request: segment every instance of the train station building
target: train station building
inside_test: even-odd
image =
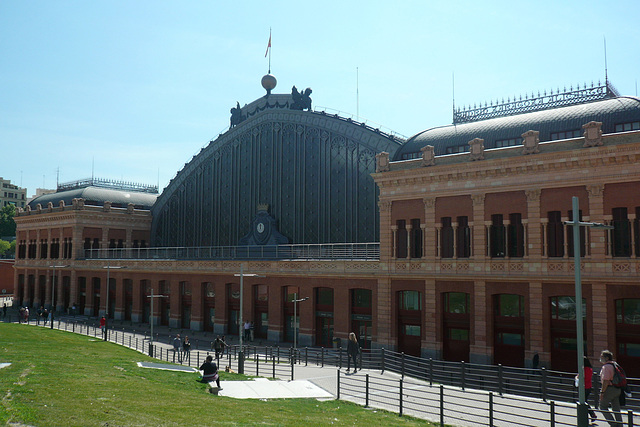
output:
[[[234,335],[240,331],[239,316],[254,323],[254,334],[259,340],[292,341],[296,329],[301,346],[331,346],[354,330],[364,348],[386,348],[421,357],[528,367],[537,353],[541,366],[575,372],[576,314],[574,255],[572,197],[579,197],[579,220],[614,226],[609,230],[582,226],[579,234],[586,354],[596,359],[602,349],[610,348],[632,376],[640,376],[640,328],[640,98],[619,95],[608,83],[454,111],[453,124],[429,129],[407,138],[341,116],[311,109],[310,91],[271,95],[271,80],[262,78],[267,95],[232,111],[231,127],[186,163],[160,195],[151,187],[95,180],[73,183],[35,199],[18,212],[15,281],[16,305],[52,306],[65,311],[75,305],[83,314],[123,320]],[[150,310],[150,292],[165,296]]]

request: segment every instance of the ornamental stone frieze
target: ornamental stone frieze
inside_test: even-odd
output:
[[[387,152],[381,152],[381,153],[375,155],[376,161],[376,173],[385,172],[389,171],[389,153]]]

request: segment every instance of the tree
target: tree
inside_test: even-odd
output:
[[[0,258],[4,258],[9,256],[11,247],[11,243],[7,241],[3,240],[0,240]],[[15,249],[15,244],[14,247]]]
[[[14,218],[16,211],[14,205],[8,205],[3,207],[0,211],[0,237],[16,237],[16,225],[13,218]]]

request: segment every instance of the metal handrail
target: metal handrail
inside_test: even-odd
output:
[[[262,259],[291,260],[380,260],[380,245],[377,241],[373,243],[304,244],[290,245],[238,246],[177,247],[127,248],[93,249],[83,249],[77,259],[108,259],[151,260],[155,259],[196,260],[200,259],[239,260]]]

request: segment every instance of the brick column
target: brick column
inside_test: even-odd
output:
[[[598,360],[601,351],[605,349],[609,349],[616,353],[615,342],[615,323],[610,327],[609,321],[615,322],[615,310],[612,314],[607,312],[608,303],[607,296],[606,283],[595,281],[591,283],[592,297],[591,307],[592,307],[593,340],[591,347],[593,351],[591,355],[592,360]],[[611,308],[615,308],[612,304]]]
[[[533,358],[536,353],[539,355],[540,365],[549,367],[550,361],[550,352],[545,352],[545,337],[549,335],[544,331],[544,318],[543,320],[544,305],[542,289],[542,282],[529,282],[528,309],[526,314],[530,320],[525,323],[525,341],[526,345],[525,352],[525,362],[526,366],[531,366]]]
[[[474,283],[473,306],[472,321],[470,329],[470,363],[490,364],[492,361],[492,346],[487,343],[487,331],[488,325],[487,318],[488,314],[487,309],[486,283],[482,280],[476,280]]]
[[[140,280],[133,280],[132,287],[132,322],[137,322],[144,323],[148,322],[148,319],[143,319],[144,311],[144,306],[146,298],[146,292],[143,288],[143,283],[147,283]]]
[[[392,202],[390,201],[380,200],[378,204],[380,217],[380,261],[383,263],[388,262],[391,257],[395,255],[394,246],[394,239],[392,239],[391,225],[391,216]]]
[[[203,277],[196,277],[190,282],[191,302],[191,322],[190,328],[193,330],[202,331],[204,328],[203,305],[203,297],[206,291],[202,288],[206,285],[202,284],[207,280]]]
[[[117,320],[123,320],[125,316],[125,287],[123,275],[120,270],[114,270],[118,272],[115,275],[112,269],[110,276],[114,279],[115,291],[115,296],[114,319]]]
[[[604,185],[588,185],[587,189],[589,196],[589,220],[598,223],[605,223],[604,200]],[[607,251],[606,245],[607,239],[607,231],[599,230],[593,230],[588,226],[586,232],[590,234],[591,256],[594,262],[604,262]]]
[[[485,194],[473,194],[471,196],[473,204],[473,236],[472,259],[479,260],[485,260],[486,246],[484,212],[484,208]]]
[[[215,293],[215,313],[214,332],[215,334],[224,335],[228,332],[228,325],[227,300],[228,296],[226,290],[226,286],[224,280],[213,282]]]
[[[53,302],[52,295],[52,288],[51,284],[52,284],[53,269],[46,268],[45,273],[45,301],[40,301],[40,305],[47,307],[52,307]]]
[[[436,255],[436,241],[435,216],[436,198],[423,198],[425,222],[423,253],[423,257],[429,260],[435,259]]]
[[[83,254],[84,252],[83,230],[82,226],[75,225],[72,230],[72,250],[71,259],[75,259],[78,258],[78,254]]]
[[[393,324],[392,317],[391,317],[394,311],[391,290],[391,282],[390,278],[378,278],[377,297],[377,315],[375,333],[373,340],[379,347],[389,348],[395,346],[391,339],[395,334],[391,333]]]
[[[174,279],[169,282],[170,290],[170,295],[169,302],[170,306],[169,323],[169,327],[174,328],[181,328],[181,323],[182,299],[180,281]]]
[[[270,284],[268,288],[268,304],[269,326],[267,336],[268,341],[282,341],[284,337],[284,319],[283,306],[284,298],[282,288],[279,284]],[[216,315],[218,312],[218,307],[216,299]]]
[[[437,307],[436,282],[433,278],[425,279],[424,296],[425,294],[424,305],[424,318],[423,327],[424,327],[422,347],[422,356],[425,358],[440,358],[442,351],[442,344],[441,340],[438,340],[437,331],[437,325],[438,321],[437,316],[439,312]]]

